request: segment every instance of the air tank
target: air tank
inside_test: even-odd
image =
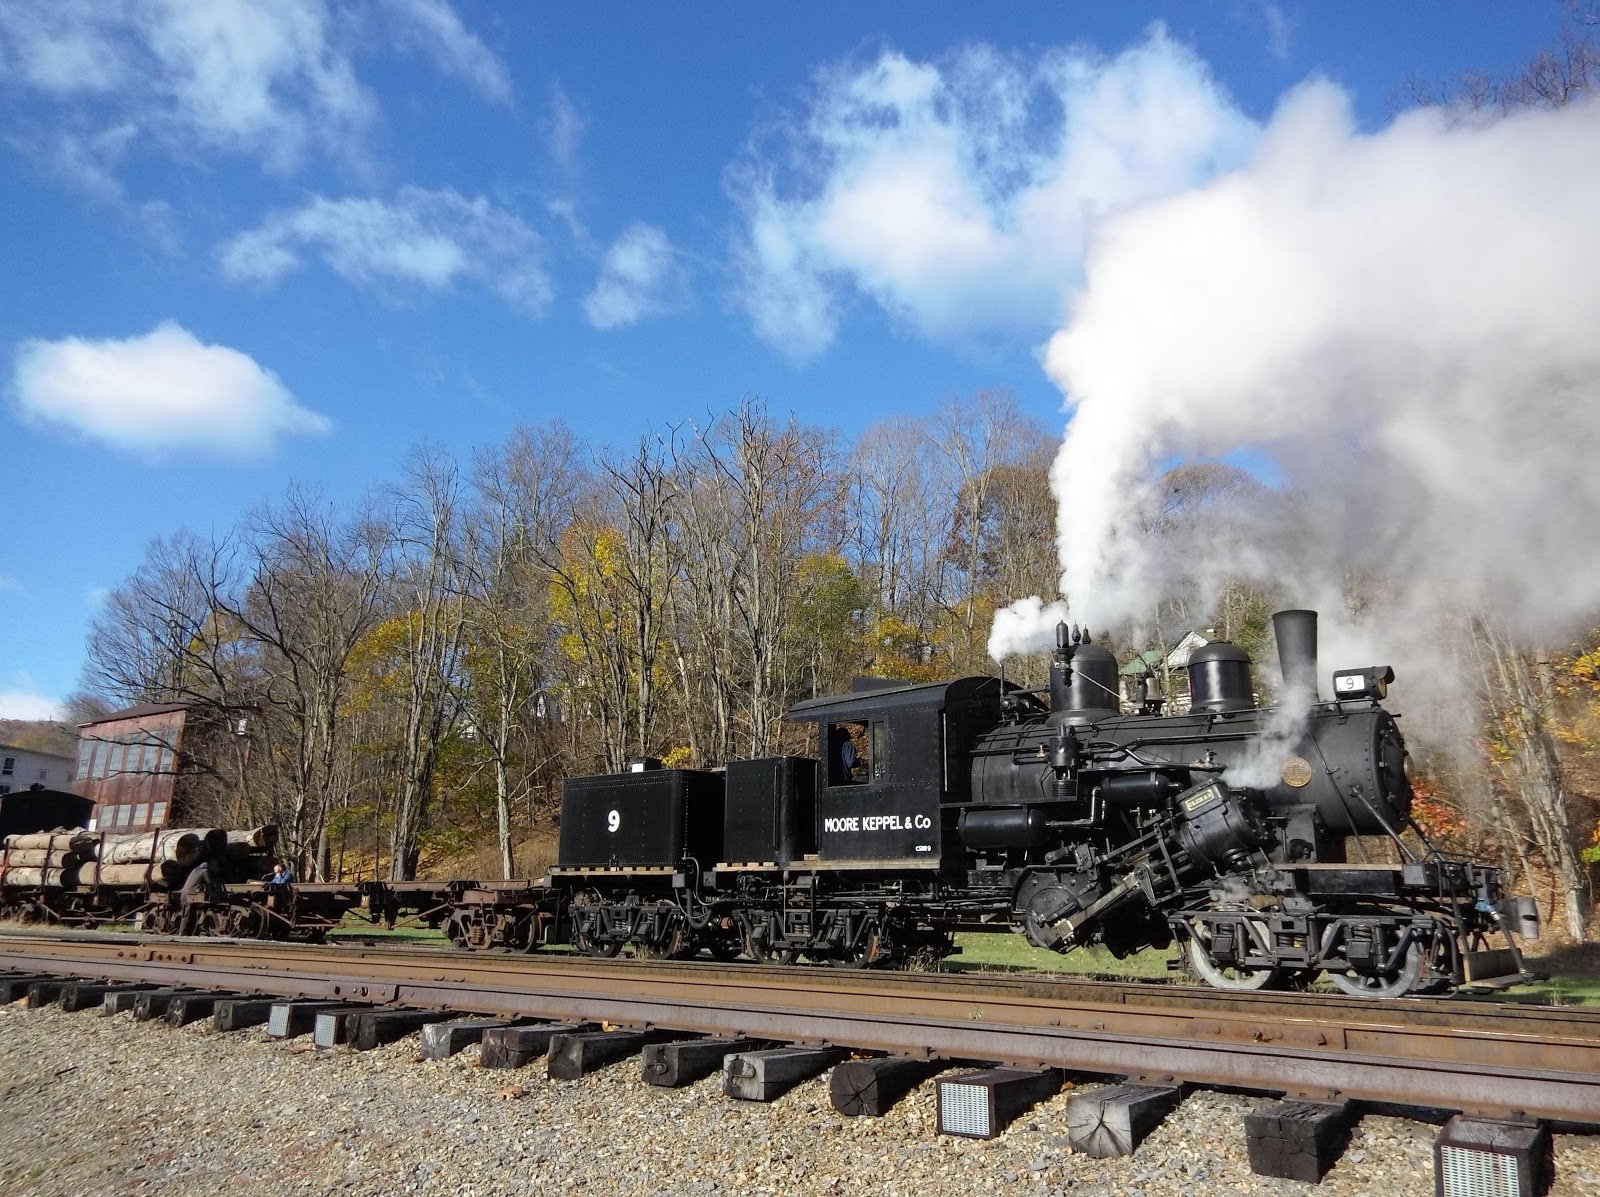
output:
[[[1191,654],[1188,664],[1191,698],[1190,709],[1194,712],[1222,713],[1254,709],[1255,704],[1249,655],[1243,650],[1227,640],[1216,640],[1201,646]]]

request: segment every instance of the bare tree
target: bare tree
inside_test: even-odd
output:
[[[528,791],[532,778],[551,763],[528,736],[529,715],[538,723],[536,699],[547,687],[549,624],[547,601],[550,577],[541,563],[552,558],[571,514],[578,482],[573,435],[563,424],[553,423],[534,428],[518,427],[503,448],[478,454],[475,464],[476,505],[466,529],[467,630],[470,646],[460,696],[494,772],[498,841],[503,877],[513,877],[512,810]],[[543,758],[514,770],[519,742]]]
[[[262,508],[247,518],[243,534],[216,547],[202,566],[202,581],[212,610],[259,647],[254,700],[284,728],[282,748],[287,757],[287,793],[274,797],[274,821],[281,824],[285,851],[298,862],[303,873],[318,878],[328,875],[327,817],[340,795],[336,791],[338,759],[344,743],[339,719],[352,651],[381,615],[389,534],[385,525],[363,515],[342,522],[318,494],[292,487],[280,506]]]
[[[390,844],[390,880],[408,880],[417,876],[422,832],[433,795],[433,781],[441,740],[456,716],[456,678],[466,625],[465,584],[460,525],[461,485],[457,464],[439,450],[424,448],[413,453],[407,467],[408,484],[395,493],[395,563],[392,582],[407,637],[401,667],[405,688],[405,710],[400,787]]]

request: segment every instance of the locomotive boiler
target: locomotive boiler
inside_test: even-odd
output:
[[[1497,869],[1445,856],[1408,831],[1411,795],[1404,738],[1382,702],[1394,673],[1384,666],[1337,671],[1328,700],[1317,695],[1316,614],[1289,610],[1273,617],[1285,683],[1275,708],[1258,706],[1248,655],[1225,641],[1203,645],[1189,660],[1191,706],[1184,714],[1122,710],[1115,657],[1085,633],[1059,626],[1049,686],[1032,692],[987,675],[917,686],[864,680],[849,694],[797,703],[788,718],[815,726],[817,755],[729,763],[724,773],[660,769],[644,760],[629,774],[571,780],[564,793],[560,863],[519,909],[537,912],[544,933],[603,956],[629,945],[640,954],[680,955],[701,949],[783,963],[802,958],[860,967],[949,954],[955,930],[1012,929],[1057,952],[1099,942],[1118,955],[1179,940],[1189,970],[1213,987],[1246,989],[1301,985],[1323,972],[1349,994],[1391,996],[1519,975],[1521,964],[1511,932],[1537,929],[1530,902],[1503,900]],[[463,916],[459,941],[539,946],[504,895]]]

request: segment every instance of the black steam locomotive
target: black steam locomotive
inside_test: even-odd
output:
[[[1014,928],[1047,950],[1101,943],[1118,955],[1179,940],[1192,973],[1219,989],[1296,987],[1325,971],[1345,993],[1387,997],[1518,975],[1522,965],[1511,933],[1536,934],[1537,918],[1528,900],[1502,900],[1498,870],[1403,842],[1412,797],[1405,746],[1394,717],[1379,705],[1394,674],[1386,666],[1336,672],[1331,701],[1316,698],[1316,613],[1290,610],[1274,617],[1287,699],[1274,709],[1256,707],[1248,655],[1227,641],[1203,645],[1188,662],[1192,705],[1186,714],[1121,713],[1116,658],[1087,635],[1059,626],[1048,690],[1029,691],[985,675],[926,685],[862,682],[852,694],[798,703],[789,719],[817,725],[818,756],[731,762],[722,773],[663,769],[648,760],[629,773],[570,779],[564,787],[559,862],[539,886],[496,884],[466,891],[444,925],[461,946],[533,949],[564,938],[590,954],[749,956],[758,961],[816,960],[860,967],[932,959],[954,952],[953,931]],[[1372,840],[1384,847],[1382,864],[1361,855]]]

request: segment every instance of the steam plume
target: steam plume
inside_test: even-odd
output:
[[[1405,641],[1424,611],[1492,609],[1521,635],[1545,634],[1590,612],[1600,594],[1600,269],[1600,219],[1600,102],[1479,119],[1434,108],[1407,113],[1376,134],[1357,132],[1343,91],[1314,81],[1285,97],[1247,166],[1206,186],[1108,220],[1091,245],[1068,325],[1049,342],[1045,366],[1067,395],[1074,416],[1053,470],[1063,587],[1076,618],[1111,626],[1149,616],[1168,565],[1143,528],[1156,502],[1151,483],[1170,460],[1253,454],[1304,500],[1280,505],[1276,523],[1254,528],[1189,568],[1288,586],[1288,600],[1324,611],[1324,660],[1342,664],[1426,658],[1425,646]],[[1355,630],[1338,622],[1344,580],[1351,569],[1383,576],[1387,616]],[[1013,606],[1000,647],[1027,642],[1029,608]]]

